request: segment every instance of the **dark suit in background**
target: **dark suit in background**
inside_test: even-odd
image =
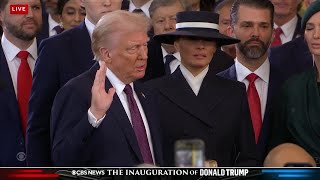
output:
[[[161,127],[163,138],[164,156],[165,166],[174,166],[174,144],[176,140],[185,139],[202,139],[205,143],[205,156],[207,160],[217,160],[219,166],[256,166],[256,148],[254,142],[254,136],[246,94],[243,84],[224,79],[215,75],[212,71],[209,70],[202,83],[198,95],[196,96],[181,72],[179,67],[172,75],[149,81],[148,85],[155,88],[155,94],[160,111]]]
[[[146,74],[142,80],[142,81],[146,81],[160,77],[164,76],[165,74],[165,70],[162,51],[160,43],[154,40],[150,40],[148,43],[148,60],[147,65]],[[217,48],[217,50],[214,55],[212,61],[211,61],[209,66],[210,70],[216,73],[220,72],[228,68],[234,64],[234,59],[230,56],[228,55],[224,52],[219,49],[221,48]]]
[[[0,139],[0,145],[1,143],[0,152],[0,167],[9,166],[26,166],[25,155],[25,142],[21,123],[20,112],[19,113],[18,103],[11,76],[8,66],[7,61],[0,43],[0,125],[1,123],[0,130],[1,134]],[[21,157],[21,161],[17,160]]]
[[[28,165],[35,166],[50,166],[51,164],[50,135],[49,128],[51,109],[54,98],[57,92],[67,81],[76,76],[89,69],[94,64],[91,48],[91,42],[88,30],[83,22],[79,27],[72,29],[61,34],[45,40],[41,44],[39,50],[40,52],[34,72],[29,108],[27,132],[27,147]]]
[[[297,38],[304,35],[303,34],[304,32],[302,31],[301,24],[301,17],[298,13],[297,15],[298,21],[297,22],[294,33],[292,39],[293,41],[296,37]]]
[[[49,37],[49,28],[48,17],[48,13],[45,12],[45,10],[42,14],[42,28],[41,32],[37,35],[37,40],[38,46],[40,45],[41,41]]]
[[[270,49],[269,56],[270,63],[271,63],[276,67],[281,70],[282,74],[285,79],[287,79],[293,75],[298,74],[305,71],[309,69],[313,66],[313,59],[311,54],[305,41],[303,36],[302,36],[298,38],[280,46],[273,48]]]
[[[257,146],[258,155],[259,155],[260,164],[261,166],[267,154],[267,147],[269,139],[270,139],[271,127],[270,111],[276,97],[280,92],[281,87],[284,81],[281,71],[280,71],[271,64],[270,65],[270,72],[268,90],[267,100],[265,112],[261,129]],[[218,73],[219,76],[236,81],[237,81],[237,74],[235,66],[235,64],[228,69],[220,73]]]
[[[53,155],[53,161],[55,166],[107,166],[111,167],[118,166],[134,166],[143,163],[143,160],[139,148],[135,133],[117,94],[115,94],[110,108],[107,112],[106,116],[98,128],[94,128],[89,122],[87,113],[91,103],[91,90],[99,64],[97,62],[91,69],[79,76],[73,79],[62,88],[58,93],[53,105],[51,124],[51,139],[53,143],[52,151]],[[140,101],[146,115],[150,130],[156,164],[162,165],[162,150],[160,142],[159,125],[157,110],[154,106],[155,104],[148,90],[138,83],[134,83],[135,91]],[[106,90],[112,87],[110,81],[106,78]],[[76,111],[71,111],[73,109]]]

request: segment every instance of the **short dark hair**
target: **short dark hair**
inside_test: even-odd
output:
[[[64,7],[67,2],[71,0],[58,0],[57,5],[57,12],[56,13],[60,15],[62,14],[63,10]]]
[[[153,0],[153,1],[150,6],[149,9],[150,17],[152,17],[156,9],[158,9],[160,7],[170,6],[176,3],[180,3],[183,8],[184,8],[181,3],[180,0]]]
[[[217,5],[214,9],[214,12],[220,14],[218,13],[223,7],[230,6],[231,7],[235,0],[224,0],[219,3]]]
[[[6,5],[7,5],[9,0],[0,0],[0,9],[3,10],[5,9]]]
[[[235,0],[235,1],[232,6],[230,12],[231,23],[230,23],[232,27],[237,23],[238,19],[237,14],[238,16],[239,7],[242,5],[256,8],[261,9],[268,9],[270,12],[271,21],[271,25],[273,28],[274,11],[274,7],[270,0]]]

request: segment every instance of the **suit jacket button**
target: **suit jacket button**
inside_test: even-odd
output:
[[[25,161],[26,157],[26,156],[25,152],[18,152],[16,156],[17,160],[20,161]]]

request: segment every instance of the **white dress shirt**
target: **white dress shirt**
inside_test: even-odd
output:
[[[261,105],[261,109],[262,121],[264,117],[267,100],[268,90],[269,81],[270,71],[270,63],[268,59],[266,59],[264,63],[256,70],[253,72],[252,72],[247,68],[240,63],[236,58],[235,62],[235,66],[237,75],[237,80],[244,83],[246,87],[247,90],[248,88],[249,82],[246,78],[249,74],[254,73],[260,77],[255,81],[255,85],[258,93],[259,95]]]
[[[95,25],[91,22],[90,21],[86,16],[85,18],[85,24],[88,31],[91,39],[92,39],[93,29],[94,31]]]
[[[209,69],[209,66],[208,66],[200,73],[196,76],[192,76],[194,75],[185,67],[181,64],[180,67],[180,69],[183,75],[191,88],[196,96],[198,95],[200,88],[204,78],[206,75]]]
[[[4,34],[3,34],[1,39],[1,43],[7,62],[8,66],[11,76],[12,81],[16,95],[17,95],[17,83],[18,71],[21,61],[21,59],[17,57],[17,55],[21,50],[13,44],[6,38]],[[31,72],[33,72],[35,65],[36,60],[38,56],[37,53],[37,45],[36,38],[34,38],[33,42],[29,48],[24,51],[28,51],[30,55],[29,55],[27,59]]]
[[[60,24],[53,20],[53,19],[49,13],[48,17],[49,31],[49,36],[52,36],[57,34],[56,30],[53,29],[57,26],[60,26]]]
[[[127,11],[132,12],[136,9],[141,9],[146,16],[150,18],[149,8],[153,0],[150,0],[142,6],[140,8],[135,6],[132,2],[131,0],[129,4],[129,10]]]
[[[181,53],[177,52],[173,54],[172,54],[176,59],[170,62],[172,63],[169,64],[171,73],[173,73],[181,63],[181,59],[180,54]],[[161,46],[163,58],[164,65],[166,61],[165,56],[168,55],[167,51]]]
[[[294,38],[293,36],[295,31],[298,20],[298,18],[296,15],[295,17],[283,25],[282,24],[281,28],[283,32],[280,36],[280,37],[282,44],[286,43],[290,41]],[[279,26],[274,23],[274,29],[277,29]]]
[[[107,71],[106,76],[111,83],[112,86],[116,89],[116,93],[118,96],[124,109],[131,124],[132,126],[131,112],[130,114],[129,106],[125,92],[123,91],[126,85],[118,79],[114,73],[109,69],[107,69]],[[132,86],[133,91],[133,95],[136,102],[144,124],[148,140],[149,145],[153,160],[154,163],[155,161],[154,156],[153,145],[150,130],[147,119],[139,99],[135,91],[134,90],[134,84],[130,83],[131,88]],[[106,115],[104,115],[101,119],[97,120],[93,115],[89,108],[88,113],[88,118],[89,122],[93,127],[98,128],[99,126],[102,122]],[[107,118],[106,121],[108,120]]]

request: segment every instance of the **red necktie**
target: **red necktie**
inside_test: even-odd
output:
[[[283,32],[281,28],[279,26],[276,30],[275,28],[275,36],[273,41],[271,45],[271,47],[275,47],[283,44],[282,43],[280,36]]]
[[[248,101],[251,115],[253,127],[254,128],[255,138],[256,144],[258,141],[260,132],[262,124],[261,105],[259,96],[257,90],[255,86],[255,80],[259,78],[256,74],[252,73],[245,78],[249,81],[249,85],[247,91]]]
[[[133,95],[133,91],[130,85],[126,85],[124,91],[126,94],[130,112],[131,116],[132,124],[140,150],[142,156],[144,161],[144,163],[150,164],[154,164],[153,161],[152,157],[151,152],[148,141],[146,131],[142,118],[135,100]]]
[[[21,62],[18,70],[17,85],[17,92],[18,102],[23,131],[25,136],[26,131],[27,119],[28,107],[28,103],[30,95],[32,80],[32,76],[30,68],[28,63],[27,60],[29,53],[26,51],[20,51],[17,55],[17,57],[21,59]]]

